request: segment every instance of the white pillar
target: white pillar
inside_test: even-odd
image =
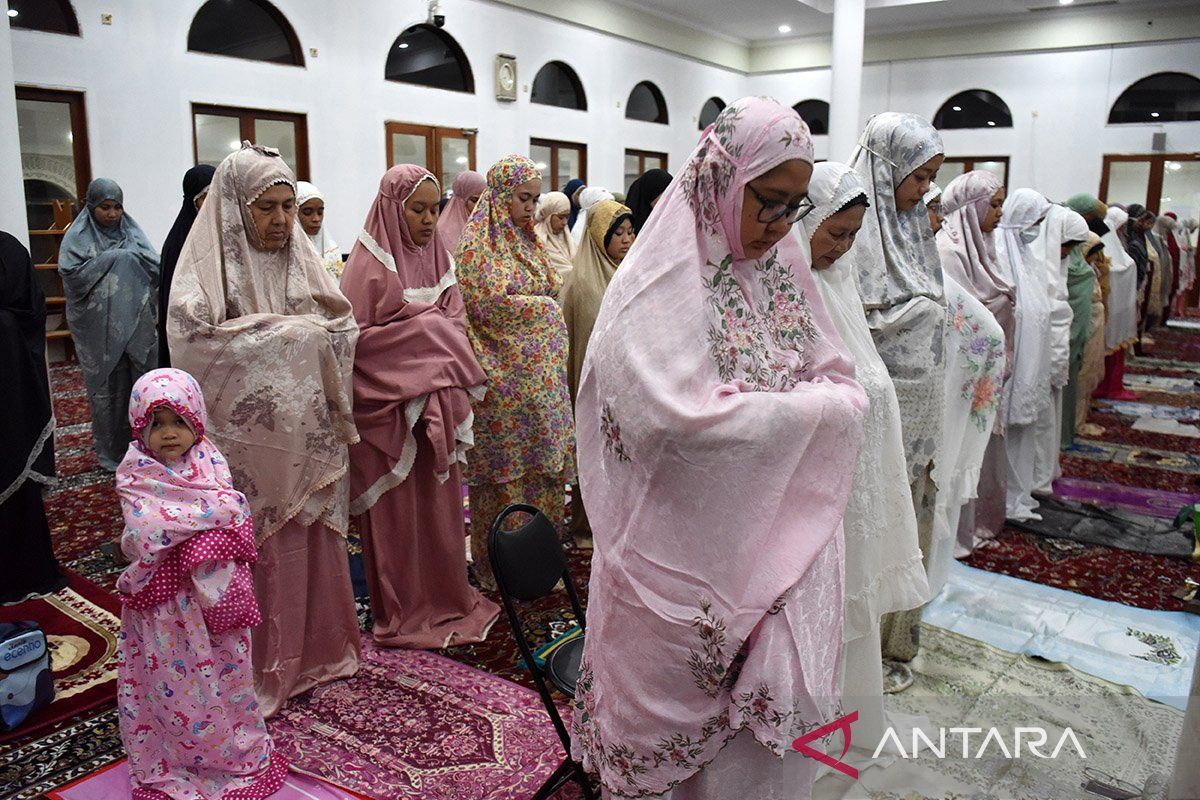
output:
[[[832,57],[829,138],[829,159],[835,161],[848,161],[860,134],[860,117],[865,19],[865,0],[834,0],[832,40]]]
[[[0,12],[6,15],[0,19],[0,188],[0,229],[10,233],[28,247],[28,224],[26,210],[15,94],[12,46],[7,14],[8,5],[7,0],[0,0]]]

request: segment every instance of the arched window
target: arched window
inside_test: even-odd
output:
[[[464,52],[454,38],[437,27],[427,24],[419,24],[406,29],[393,43],[389,52],[385,69],[385,76],[388,80],[474,94],[474,78],[469,62]]]
[[[648,81],[644,81],[637,84],[630,93],[626,103],[626,118],[662,124],[668,124],[668,110],[663,94],[656,85]]]
[[[799,102],[792,107],[807,124],[812,135],[828,135],[830,106],[828,102],[818,99],[807,99]]]
[[[1009,108],[1002,98],[992,92],[980,89],[974,89],[958,93],[946,101],[937,112],[933,120],[934,127],[940,129],[969,129],[994,127],[999,128],[1012,128],[1012,116]]]
[[[79,36],[79,27],[76,17],[68,0],[9,0],[8,5],[9,27]]]
[[[299,41],[291,25],[279,10],[266,0],[208,0],[196,13],[188,33],[188,50],[193,51],[303,67],[304,61]]]
[[[715,121],[717,117],[726,106],[725,102],[720,97],[710,97],[704,104],[700,112],[698,124],[699,130],[704,130]]]
[[[582,84],[574,70],[562,61],[550,61],[537,72],[532,87],[531,102],[579,110],[587,110],[586,96]]]
[[[1129,86],[1118,98],[1111,108],[1108,120],[1109,124],[1130,123],[1157,123],[1175,121],[1200,121],[1200,79],[1189,74],[1176,72],[1163,72],[1146,77]]]

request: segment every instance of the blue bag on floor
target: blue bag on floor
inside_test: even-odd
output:
[[[10,731],[20,725],[34,712],[50,704],[55,696],[50,666],[50,656],[45,634],[35,622],[29,621],[0,623],[0,731]]]

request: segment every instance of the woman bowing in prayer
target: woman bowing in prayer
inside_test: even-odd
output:
[[[452,183],[452,195],[441,212],[437,222],[439,237],[445,248],[452,253],[456,250],[463,231],[469,218],[486,186],[486,178],[477,172],[469,170],[457,174]]]
[[[124,210],[122,190],[114,180],[102,178],[91,181],[87,191],[85,206],[67,230],[59,252],[59,271],[66,295],[66,317],[83,374],[92,421],[93,443],[102,469],[115,472],[131,439],[127,418],[130,393],[135,380],[158,364],[158,346],[156,320],[159,259],[141,228]]]
[[[816,292],[807,262],[787,230],[804,211],[813,155],[807,128],[796,113],[773,100],[751,97],[729,105],[708,129],[656,211],[656,222],[617,271],[598,316],[584,368],[577,408],[581,476],[595,535],[587,633],[573,713],[572,752],[599,775],[606,793],[622,797],[685,798],[807,798],[819,764],[790,750],[795,737],[837,716],[837,667],[842,621],[842,516],[861,437],[866,400],[845,350]]]
[[[586,188],[586,183],[582,180],[578,178],[573,178],[562,188],[562,193],[566,195],[570,204],[570,213],[568,219],[568,230],[573,232],[577,223],[579,213],[581,211],[579,198],[582,190]]]
[[[1109,230],[1101,236],[1109,266],[1108,276],[1109,292],[1106,304],[1105,331],[1105,356],[1104,377],[1092,395],[1098,399],[1137,400],[1139,396],[1124,388],[1126,349],[1138,341],[1138,267],[1126,249],[1121,238],[1130,217],[1126,211],[1114,205],[1109,207],[1105,220]]]
[[[166,323],[171,285],[178,257],[199,212],[215,171],[213,165],[201,164],[187,170],[183,178],[183,200],[181,208],[163,245],[161,252],[160,281],[158,291],[158,365],[161,369],[170,367],[170,357],[166,334]]]
[[[570,213],[570,203],[565,194],[558,192],[550,192],[541,196],[535,214],[535,230],[544,247],[550,264],[565,281],[567,276],[574,268],[574,261],[578,248],[567,227]]]
[[[882,738],[887,725],[883,705],[884,682],[879,623],[884,614],[918,607],[930,597],[918,543],[916,519],[910,496],[899,409],[894,385],[878,353],[862,311],[862,301],[855,284],[854,243],[868,209],[865,188],[857,173],[844,164],[828,162],[815,165],[808,195],[815,208],[797,226],[797,236],[810,257],[817,288],[855,366],[855,376],[871,402],[864,420],[864,446],[859,452],[843,525],[845,533],[845,593],[842,666],[843,676],[842,696],[846,707],[859,710],[860,747],[874,747]],[[888,689],[903,688],[912,676],[906,667],[898,666],[886,676]]]
[[[1082,256],[1095,275],[1091,301],[1090,327],[1075,391],[1075,435],[1100,435],[1104,430],[1096,425],[1086,422],[1092,394],[1101,382],[1105,369],[1105,332],[1107,317],[1106,306],[1111,293],[1110,274],[1111,263],[1105,253],[1105,246],[1099,235],[1089,229],[1087,242],[1079,249]]]
[[[1030,247],[1039,234],[1039,225],[1052,205],[1045,197],[1030,188],[1015,190],[1005,201],[997,239],[998,255],[1012,277],[1017,290],[1017,315],[1013,370],[1002,399],[1006,429],[1005,445],[1008,474],[1006,489],[1006,518],[1020,521],[1041,518],[1034,513],[1038,503],[1032,497],[1036,443],[1036,422],[1052,404],[1050,361],[1050,300],[1042,274],[1045,270],[1040,258]]]
[[[234,485],[247,496],[252,512],[258,557],[254,570],[255,593],[265,621],[251,631],[257,693],[266,717],[273,715],[288,698],[320,684],[355,674],[359,663],[359,635],[344,537],[348,527],[348,445],[358,440],[353,418],[351,380],[358,329],[349,304],[298,225],[294,175],[275,149],[245,143],[218,166],[208,196],[179,259],[167,322],[174,364],[196,376],[204,392],[210,418],[209,434],[228,461]]]
[[[1095,235],[1087,228],[1087,223],[1081,215],[1068,209],[1068,218],[1065,223],[1062,248],[1067,254],[1064,260],[1067,267],[1067,281],[1072,317],[1069,345],[1069,367],[1068,382],[1064,388],[1060,436],[1061,447],[1067,447],[1073,443],[1077,421],[1077,395],[1079,391],[1079,377],[1083,368],[1086,349],[1093,330],[1091,321],[1093,296],[1097,283],[1096,273],[1087,261],[1083,249],[1089,237]],[[1056,477],[1061,471],[1056,469]],[[1055,467],[1058,461],[1056,452]]]
[[[55,424],[46,365],[45,344],[46,303],[28,251],[14,236],[0,231],[0,373],[5,376],[0,388],[5,412],[0,418],[0,439],[5,445],[0,451],[0,603],[18,602],[33,594],[44,594],[60,590],[67,582],[56,562],[43,502],[42,487],[55,481],[54,434]]]
[[[580,213],[575,225],[571,229],[572,236],[577,244],[581,244],[588,229],[587,217],[591,208],[597,203],[603,200],[614,200],[613,194],[605,188],[597,186],[588,186],[579,191],[579,199]]]
[[[533,218],[542,178],[532,160],[515,154],[501,159],[488,171],[487,186],[465,229],[457,251],[458,277],[466,307],[473,350],[488,378],[488,392],[475,409],[475,445],[464,472],[470,490],[472,562],[477,579],[487,588],[494,587],[487,552],[487,534],[496,516],[510,503],[529,503],[561,527],[565,509],[565,483],[571,479],[574,440],[570,398],[567,389],[568,336],[557,297],[562,284],[534,230]]]
[[[985,307],[1001,328],[1004,345],[1003,381],[1007,383],[1013,370],[1016,322],[1016,288],[998,255],[995,232],[1001,218],[1006,191],[998,177],[986,170],[973,170],[957,177],[947,186],[942,198],[943,225],[936,237],[944,275],[953,279]],[[956,537],[960,554],[969,553],[980,541],[996,538],[1005,521],[1005,496],[1007,477],[1004,442],[1005,427],[1003,414],[997,414],[986,448],[978,476],[977,497],[963,507]],[[1003,385],[995,386],[997,403],[1003,396]],[[976,388],[986,389],[988,385],[975,383]]]
[[[944,158],[941,139],[934,127],[916,115],[888,112],[871,117],[850,163],[862,179],[871,205],[864,222],[854,260],[863,308],[878,352],[893,379],[899,403],[912,498],[922,552],[928,555],[933,528],[936,487],[931,477],[932,463],[941,443],[943,416],[944,333],[946,308],[941,264],[924,199]],[[884,618],[883,655],[891,660],[908,661],[917,655],[920,609],[907,614],[890,615]]]
[[[325,198],[317,187],[309,182],[299,181],[297,185],[297,195],[296,200],[300,225],[317,251],[323,266],[336,281],[340,280],[344,269],[340,248],[328,232],[324,223],[325,209]]]
[[[631,184],[627,197],[627,206],[631,209],[633,226],[635,235],[641,232],[659,200],[671,182],[673,177],[666,170],[655,168],[644,173]]]
[[[500,610],[468,583],[460,465],[466,461],[473,440],[471,399],[483,398],[487,378],[475,358],[467,334],[466,314],[451,258],[443,244],[437,223],[440,189],[433,175],[421,167],[405,163],[387,170],[348,263],[341,285],[353,307],[360,331],[355,358],[355,420],[362,441],[351,447],[351,513],[358,516],[372,608],[374,639],[380,645],[416,648],[437,648],[483,640]]]

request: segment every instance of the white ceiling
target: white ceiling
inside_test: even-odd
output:
[[[789,39],[830,35],[832,28],[832,15],[823,10],[833,8],[834,0],[615,0],[646,13],[679,22],[704,32],[747,43],[783,42]],[[1117,8],[1161,9],[1165,6],[1198,5],[1196,0],[1074,0],[1073,6],[1061,7],[1057,0],[866,0],[866,26],[869,33],[958,26],[977,21],[1012,21],[1023,18],[1034,24],[1050,15],[1064,16]],[[777,27],[790,24],[791,33],[780,34]]]

